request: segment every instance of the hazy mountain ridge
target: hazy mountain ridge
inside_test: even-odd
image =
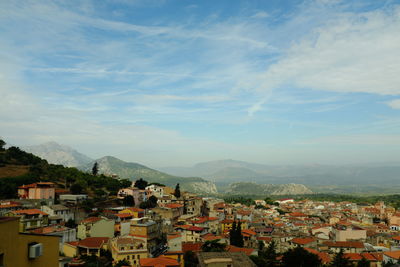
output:
[[[310,165],[264,165],[232,160],[220,160],[196,164],[192,167],[178,168],[180,167],[160,168],[176,175],[182,173],[188,175],[201,176],[211,180],[218,184],[226,184],[234,182],[249,181],[256,182],[262,184],[283,184],[292,183],[310,185],[318,185],[322,186],[329,185],[348,185],[352,184],[369,185],[380,183],[389,185],[396,184],[400,184],[400,162],[358,164],[338,165],[322,165],[318,164]]]
[[[63,165],[67,167],[74,167],[86,164],[94,160],[91,158],[75,150],[70,147],[65,145],[61,145],[55,142],[49,142],[38,145],[22,147],[21,149],[28,152],[47,160],[50,164],[58,164]]]
[[[83,166],[79,166],[78,168],[84,171],[91,171],[94,164],[96,161],[98,164],[99,172],[108,175],[115,174],[122,178],[126,178],[132,180],[142,178],[150,182],[158,182],[173,187],[178,183],[180,183],[182,189],[185,190],[196,193],[208,193],[215,194],[217,191],[215,184],[200,177],[182,177],[170,175],[166,173],[158,171],[137,163],[126,162],[111,156],[106,156],[89,163]]]
[[[237,194],[266,195],[299,195],[310,194],[314,193],[310,189],[305,186],[301,184],[259,184],[251,182],[240,182],[238,183],[234,183],[230,185],[226,193],[231,194]]]

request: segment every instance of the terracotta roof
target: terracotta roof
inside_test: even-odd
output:
[[[383,252],[383,254],[391,258],[395,259],[399,259],[400,257],[400,250],[396,251],[391,251]]]
[[[156,258],[144,258],[140,259],[140,266],[143,267],[179,267],[180,265],[177,260],[163,256],[160,256]]]
[[[185,252],[189,251],[196,252],[201,251],[201,246],[202,248],[203,243],[199,242],[197,243],[193,243],[183,242],[182,245],[182,251]]]
[[[264,241],[267,242],[271,242],[272,241],[272,237],[258,237],[255,239]]]
[[[305,250],[318,256],[322,262],[322,263],[326,264],[330,262],[331,260],[330,255],[328,253],[324,252],[320,252],[314,249],[309,248],[305,248]]]
[[[36,215],[34,214],[48,215],[48,214],[38,209],[24,209],[22,210],[18,210],[12,211],[12,213],[17,214]]]
[[[167,237],[168,241],[169,240],[181,237],[181,235],[179,234],[168,234]]]
[[[229,244],[227,251],[230,252],[242,252],[246,254],[248,256],[250,256],[255,250],[251,248],[242,248],[230,245]]]
[[[55,232],[59,232],[64,231],[69,229],[69,228],[62,226],[47,226],[49,227],[44,227],[35,229],[31,231],[32,233],[41,234],[46,234]]]
[[[139,208],[135,207],[131,207],[126,209],[129,210],[133,212],[143,212],[146,210]]]
[[[126,213],[119,213],[121,214],[116,214],[114,215],[120,218],[131,218],[134,216],[132,214]]]
[[[91,248],[95,248],[100,249],[104,243],[108,242],[109,238],[107,237],[89,237],[79,241],[78,246],[82,247]]]
[[[324,242],[324,244],[330,247],[339,247],[350,248],[348,247],[355,248],[364,248],[364,246],[363,242],[351,241],[326,241],[328,242]]]
[[[195,226],[192,226],[188,228],[185,230],[191,231],[200,232],[204,230],[204,228]]]
[[[249,229],[246,229],[242,230],[242,232],[243,235],[251,236],[255,236],[257,233]]]
[[[103,218],[97,217],[89,217],[81,221],[81,223],[93,223],[101,220]]]
[[[400,236],[396,236],[392,237],[393,241],[394,240],[400,241]]]
[[[165,207],[173,209],[176,208],[180,208],[184,206],[182,204],[174,203],[167,203],[169,204],[165,204]]]
[[[290,241],[296,244],[303,245],[311,243],[315,241],[315,239],[313,238],[295,238]]]

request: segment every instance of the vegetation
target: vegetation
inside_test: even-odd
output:
[[[301,247],[295,247],[297,248],[287,250],[283,255],[282,259],[282,263],[281,266],[284,267],[321,267],[322,263],[318,256],[309,252],[303,248]],[[342,266],[340,267],[346,267],[344,266],[346,265]]]
[[[229,196],[224,198],[225,202],[230,203],[238,203],[249,206],[251,205],[255,205],[255,203],[253,199],[248,197],[242,196]]]
[[[99,163],[95,162],[92,169],[92,175],[97,176],[98,172],[98,164]]]
[[[191,251],[186,251],[184,255],[184,266],[187,267],[197,267],[198,263],[198,260],[195,253]]]
[[[174,195],[176,198],[180,198],[181,196],[180,187],[179,183],[178,183],[175,188]]]
[[[244,245],[244,242],[243,237],[241,231],[241,222],[236,223],[236,221],[235,220],[232,224],[232,227],[229,234],[230,238],[230,244],[234,246],[241,247],[245,246]]]
[[[205,252],[224,252],[226,249],[226,244],[224,243],[219,243],[220,239],[216,239],[218,240],[206,241],[202,246],[202,251]]]
[[[254,256],[254,255],[250,256],[251,260],[259,267],[278,267],[279,265],[279,261],[277,260],[276,245],[274,241],[273,240],[265,250],[264,246],[264,242],[260,241],[259,240],[259,245],[258,256]]]
[[[95,176],[91,174],[82,172],[75,168],[71,168],[60,165],[49,164],[48,162],[34,155],[21,150],[17,147],[12,147],[0,151],[0,171],[1,173],[3,168],[6,168],[11,165],[23,168],[27,168],[28,171],[22,175],[6,177],[0,179],[0,198],[3,199],[17,198],[17,188],[24,184],[29,184],[41,181],[48,181],[56,183],[59,187],[69,189],[74,193],[86,193],[91,194],[94,192],[101,193],[105,192],[109,194],[115,195],[120,188],[126,187],[126,185],[131,183],[127,180],[118,180],[103,175]]]
[[[352,267],[353,265],[350,261],[350,260],[344,257],[343,249],[342,251],[341,249],[340,252],[336,254],[331,263],[329,266],[330,267]]]
[[[148,186],[148,182],[145,180],[141,178],[137,180],[136,179],[134,186],[135,187],[139,188],[139,189],[143,190]]]
[[[149,209],[157,207],[157,201],[158,201],[157,197],[153,196],[151,196],[148,200],[140,203],[139,207],[143,209]]]

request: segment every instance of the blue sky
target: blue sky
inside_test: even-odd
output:
[[[53,141],[71,146],[93,157],[113,155],[125,160],[140,162],[151,166],[188,165],[201,161],[229,158],[269,164],[338,164],[398,160],[400,144],[400,1],[351,1],[329,0],[307,1],[183,1],[155,0],[75,1],[0,1],[0,134],[9,144],[24,145]]]

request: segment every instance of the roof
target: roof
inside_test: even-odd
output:
[[[166,206],[164,207],[173,209],[176,208],[182,208],[183,206],[182,204],[174,203],[169,203],[164,205]]]
[[[65,206],[60,204],[55,204],[57,205],[51,205],[53,206],[49,207],[55,211],[69,210],[69,208]]]
[[[94,223],[101,220],[103,218],[97,217],[89,217],[81,221],[81,223]]]
[[[177,260],[163,256],[160,256],[156,258],[144,258],[140,259],[140,266],[143,267],[171,267],[179,267],[180,265]]]
[[[391,258],[395,259],[399,259],[400,257],[400,250],[396,251],[391,251],[383,252],[383,254]]]
[[[108,242],[109,238],[107,237],[89,237],[79,241],[78,246],[82,247],[91,248],[95,248],[100,249],[104,243]]]
[[[303,245],[311,243],[317,241],[313,238],[307,237],[309,238],[295,238],[291,240],[291,242],[299,245]]]
[[[227,251],[230,252],[242,252],[246,254],[248,256],[250,256],[255,250],[251,248],[242,248],[230,245],[229,244]]]
[[[51,226],[39,228],[35,229],[31,231],[32,233],[41,234],[47,234],[57,232],[61,232],[69,229],[69,228],[62,226],[57,225],[55,226]]]
[[[188,228],[185,230],[191,231],[200,232],[204,230],[204,228],[195,226],[192,226]]]
[[[126,209],[127,210],[129,210],[133,212],[143,212],[146,210],[139,208],[135,207],[131,207]]]
[[[245,229],[241,231],[243,235],[248,236],[253,236],[257,235],[257,233],[249,229]]]
[[[12,213],[17,214],[36,215],[34,214],[48,215],[48,214],[38,209],[21,209],[23,210],[18,210],[12,211]]]
[[[321,252],[314,249],[308,248],[306,248],[304,249],[311,253],[317,255],[322,262],[323,263],[325,264],[330,262],[331,260],[331,258],[329,254],[325,252]]]
[[[196,252],[201,251],[201,246],[202,248],[203,243],[199,242],[195,243],[183,242],[182,245],[182,251],[185,252],[189,251]]]
[[[245,254],[238,252],[200,252],[198,253],[199,265],[201,267],[208,266],[208,264],[212,265],[210,264],[221,262],[229,264],[233,267],[256,267],[255,263],[251,261],[249,257],[248,258]]]
[[[354,248],[364,248],[364,244],[363,242],[351,241],[326,241],[328,242],[324,242],[324,244],[330,247],[334,247],[349,248],[349,247]]]

